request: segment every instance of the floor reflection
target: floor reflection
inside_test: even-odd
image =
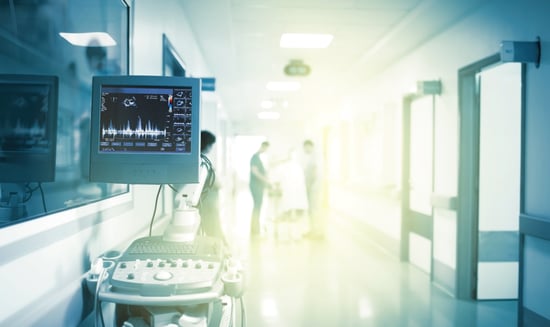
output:
[[[477,302],[455,300],[432,284],[428,275],[412,266],[401,262],[394,256],[383,251],[368,240],[367,236],[357,237],[338,222],[345,217],[333,216],[329,218],[326,238],[322,241],[305,239],[298,241],[280,241],[267,234],[263,238],[250,240],[248,236],[249,217],[247,193],[238,196],[235,202],[236,215],[226,225],[235,256],[242,260],[246,273],[246,284],[245,301],[248,326],[282,326],[286,327],[301,326],[420,326],[462,326],[517,326],[517,301],[491,301]]]

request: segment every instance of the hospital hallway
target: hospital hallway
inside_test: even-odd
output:
[[[246,276],[246,287],[244,298],[248,326],[255,327],[282,326],[286,327],[303,326],[331,327],[360,326],[390,327],[395,326],[427,327],[468,326],[504,327],[517,325],[517,301],[465,301],[455,299],[431,283],[429,275],[412,265],[400,262],[398,257],[389,253],[369,240],[369,236],[361,233],[349,223],[347,218],[332,213],[327,220],[327,231],[325,240],[303,239],[299,241],[277,240],[268,235],[250,241],[245,234],[248,214],[245,194],[243,196],[245,204],[239,210],[240,215],[232,236],[239,240],[237,252],[242,260]]]

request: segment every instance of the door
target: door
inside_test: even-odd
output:
[[[432,268],[432,236],[433,230],[431,196],[433,191],[434,125],[434,96],[406,96],[403,104],[403,132],[402,209],[401,246],[401,260],[407,260],[427,273],[431,274]]]
[[[523,65],[519,63],[500,63],[500,56],[496,54],[463,68],[459,72],[460,141],[459,152],[459,177],[457,211],[457,265],[456,294],[459,299],[514,299],[518,297],[519,225],[519,211],[521,195],[521,160],[523,72]]]
[[[521,63],[506,63],[485,69],[478,73],[480,106],[479,111],[479,180],[478,213],[477,299],[516,299],[518,287],[518,265],[520,185],[521,137]]]

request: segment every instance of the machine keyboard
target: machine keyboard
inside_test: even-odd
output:
[[[130,248],[127,251],[128,254],[138,255],[143,254],[173,254],[177,255],[186,254],[193,254],[197,251],[194,243],[172,242],[167,242],[160,239],[145,239],[138,242],[134,242]]]

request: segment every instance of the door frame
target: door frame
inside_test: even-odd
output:
[[[477,273],[478,251],[478,235],[479,231],[478,220],[479,185],[480,131],[480,90],[477,76],[484,69],[497,64],[501,62],[500,54],[496,53],[462,68],[458,71],[459,131],[459,159],[457,209],[457,236],[456,297],[460,299],[477,299]],[[523,66],[521,70],[522,89],[521,110],[523,114],[525,108],[524,97],[525,68]],[[523,136],[523,124],[520,130]]]
[[[432,194],[434,189],[435,167],[435,94],[406,94],[402,100],[402,155],[401,178],[401,223],[400,246],[400,257],[401,261],[409,261],[409,253],[410,233],[413,232],[430,240],[431,244],[430,259],[430,277],[433,278],[433,208],[430,216],[414,212],[410,208],[410,176],[411,154],[411,114],[412,104],[414,101],[424,97],[430,96],[432,100],[432,142],[431,146],[432,154]]]

